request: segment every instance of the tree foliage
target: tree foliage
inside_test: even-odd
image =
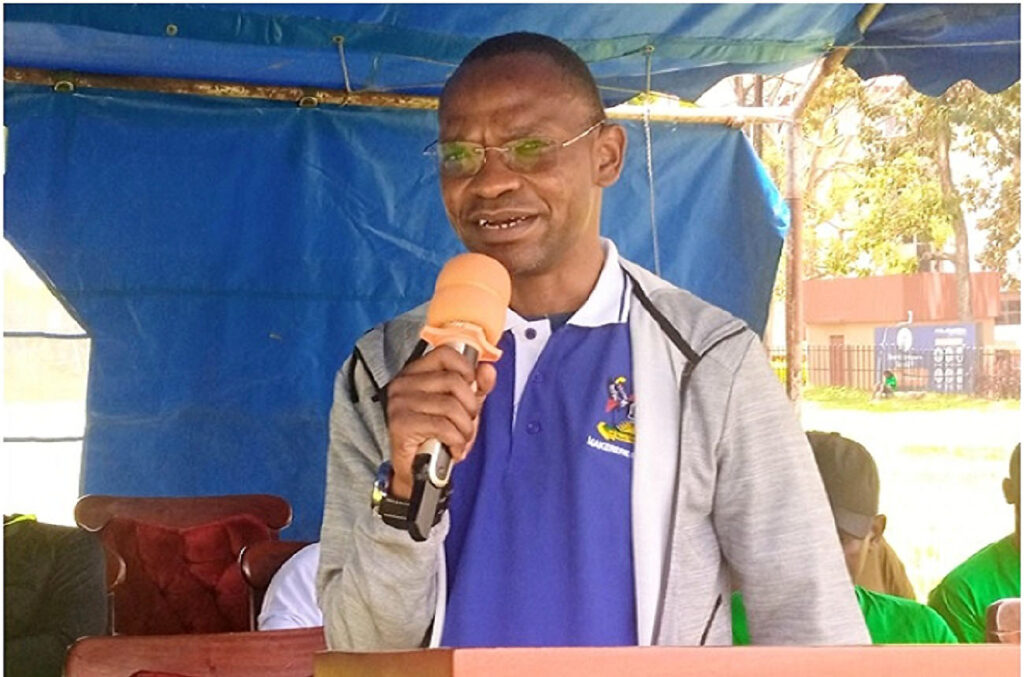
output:
[[[954,102],[954,122],[962,125],[963,141],[992,172],[993,180],[983,181],[971,176],[965,183],[965,194],[968,207],[980,216],[976,226],[986,234],[986,241],[976,260],[987,270],[1001,271],[1005,286],[1020,289],[1020,279],[1008,273],[1011,269],[1020,271],[1020,82],[995,95],[986,95],[968,83],[959,83],[946,93]]]
[[[1020,269],[1020,84],[990,96],[967,81],[956,84],[938,98],[916,93],[902,78],[882,78],[863,83],[855,73],[841,68],[831,74],[806,111],[801,130],[804,173],[799,178],[804,197],[806,277],[893,274],[932,269],[942,261],[950,261],[962,282],[961,302],[969,304],[968,221],[986,235],[985,245],[976,258],[983,269],[1002,272],[1006,286],[1020,285],[1014,273]],[[767,125],[762,159],[779,186],[785,185],[783,125]],[[797,84],[780,81],[765,84],[765,105],[786,105],[793,98]]]

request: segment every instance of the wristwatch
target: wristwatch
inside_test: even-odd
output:
[[[386,525],[408,532],[410,522],[409,517],[410,501],[391,496],[389,492],[393,474],[393,468],[390,461],[385,461],[378,467],[371,496],[371,507]],[[453,483],[449,482],[442,493],[438,503],[434,518],[433,525],[438,523],[447,507]]]

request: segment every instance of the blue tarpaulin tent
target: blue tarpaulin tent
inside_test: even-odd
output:
[[[461,248],[446,224],[433,169],[419,153],[436,135],[435,115],[430,111],[338,106],[299,107],[287,102],[88,87],[66,92],[16,81],[11,68],[341,89],[434,95],[459,59],[484,36],[515,30],[541,31],[565,39],[593,66],[607,104],[619,103],[648,86],[692,100],[724,76],[746,72],[781,73],[846,45],[862,73],[905,72],[924,91],[959,80],[962,59],[896,60],[893,45],[990,43],[984,68],[967,71],[982,87],[995,90],[1013,83],[1019,75],[1019,6],[887,6],[873,24],[885,29],[877,39],[857,28],[858,5],[5,5],[5,124],[9,131],[4,201],[6,236],[55,291],[92,338],[82,479],[83,492],[150,495],[268,492],[286,496],[296,511],[291,538],[315,539],[322,505],[327,416],[334,373],[361,331],[428,298],[439,266]],[[740,131],[719,125],[651,124],[649,151],[643,123],[626,121],[630,147],[624,177],[606,193],[602,230],[630,257],[762,329],[788,217],[785,205]]]

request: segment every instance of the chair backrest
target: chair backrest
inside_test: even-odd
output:
[[[239,560],[242,576],[249,588],[250,630],[256,630],[259,616],[265,594],[274,575],[286,561],[310,542],[285,540],[283,541],[265,541],[254,543],[243,548],[239,556]]]
[[[168,634],[242,631],[249,630],[249,594],[238,564],[239,552],[248,544],[275,539],[279,531],[291,522],[291,507],[283,498],[267,495],[244,495],[193,497],[134,497],[91,495],[80,498],[75,509],[76,522],[84,529],[99,533],[105,545],[124,561],[126,575],[113,591],[113,632],[120,634]]]
[[[65,662],[65,677],[127,677],[142,672],[189,677],[309,677],[313,674],[313,654],[326,648],[323,627],[279,631],[150,636],[89,637],[78,640],[69,650]]]
[[[986,612],[986,642],[1013,644],[1020,644],[1021,618],[1021,598],[1007,598],[994,602],[988,606]]]
[[[248,514],[259,520],[276,532],[290,524],[292,516],[291,508],[286,500],[278,496],[263,494],[239,494],[218,496],[153,497],[98,495],[85,495],[78,500],[75,507],[76,522],[83,528],[90,531],[100,531],[113,517],[124,517],[169,527],[187,527],[211,522],[239,514]]]

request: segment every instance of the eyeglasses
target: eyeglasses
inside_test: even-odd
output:
[[[482,169],[486,161],[486,152],[492,150],[500,152],[504,163],[510,170],[521,173],[539,172],[552,168],[557,160],[557,151],[567,147],[582,139],[605,123],[601,120],[595,123],[579,134],[565,142],[558,142],[543,136],[526,137],[510,141],[500,146],[490,147],[467,141],[442,141],[436,140],[424,149],[423,154],[436,158],[441,176],[455,179],[472,177]]]

